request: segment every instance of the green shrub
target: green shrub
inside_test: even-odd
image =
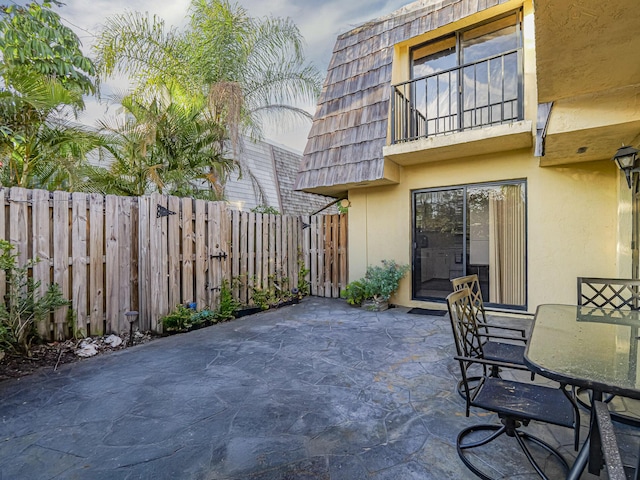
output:
[[[193,326],[197,326],[217,323],[218,320],[216,316],[216,312],[208,309],[205,309],[201,311],[193,312],[191,318],[191,322]]]
[[[310,282],[306,280],[306,276],[310,273],[310,269],[306,268],[303,259],[299,258],[298,261],[299,270],[298,275],[297,291],[296,293],[299,298],[310,295]],[[301,256],[301,252],[299,252],[299,257]]]
[[[340,296],[345,299],[351,305],[360,305],[365,298],[365,284],[363,280],[356,280],[346,285],[345,289],[341,291]]]
[[[164,332],[169,333],[186,332],[193,326],[193,318],[194,310],[184,305],[179,305],[171,312],[162,318],[161,320]]]
[[[226,279],[224,279],[220,288],[220,302],[215,314],[215,318],[219,321],[226,321],[234,318],[236,313],[242,304],[234,299],[229,283]]]
[[[346,299],[349,304],[354,305],[359,305],[365,300],[388,301],[391,295],[397,291],[400,281],[409,270],[409,265],[400,265],[392,260],[382,260],[382,266],[368,266],[365,277],[349,283],[341,293],[341,297]]]
[[[27,356],[31,355],[30,347],[37,338],[36,326],[37,322],[47,319],[49,315],[59,308],[70,305],[69,301],[64,298],[58,284],[50,284],[43,296],[37,294],[41,284],[28,276],[28,269],[40,260],[29,260],[25,266],[19,267],[17,263],[18,254],[14,253],[15,247],[6,240],[0,240],[0,269],[6,273],[7,289],[4,302],[0,304],[0,349],[9,349]]]
[[[409,265],[398,265],[394,260],[382,260],[382,266],[369,266],[365,275],[365,295],[367,299],[373,299],[377,301],[388,301],[391,295],[398,289],[400,280],[405,276],[409,269]]]

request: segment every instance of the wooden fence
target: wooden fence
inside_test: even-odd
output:
[[[65,297],[71,301],[71,309],[59,309],[49,322],[41,322],[37,329],[44,338],[63,339],[79,331],[88,335],[128,331],[130,325],[124,313],[134,310],[139,312],[139,327],[144,330],[161,331],[160,319],[179,304],[196,303],[198,309],[218,306],[221,283],[228,281],[236,298],[244,304],[251,305],[253,289],[280,288],[297,288],[299,280],[308,282],[312,296],[337,297],[347,281],[347,220],[345,215],[287,216],[249,213],[233,210],[223,202],[212,202],[156,194],[138,198],[11,188],[0,190],[0,239],[9,240],[18,250],[20,264],[24,265],[30,257],[40,259],[32,268],[33,279],[41,282],[42,293],[53,282],[59,285]],[[0,299],[6,291],[4,272],[0,272]],[[308,271],[302,280],[298,274]]]

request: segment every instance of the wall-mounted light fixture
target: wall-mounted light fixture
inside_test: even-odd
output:
[[[613,158],[620,170],[624,172],[629,188],[632,188],[632,175],[637,174],[640,170],[636,167],[637,153],[640,151],[632,146],[623,146],[619,148]]]

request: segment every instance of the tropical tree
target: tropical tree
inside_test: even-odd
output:
[[[0,122],[3,126],[0,142],[0,179],[3,185],[49,188],[72,188],[78,181],[76,167],[85,160],[87,153],[101,144],[101,140],[94,132],[74,124],[70,118],[84,107],[83,95],[95,93],[97,82],[95,67],[90,59],[82,55],[78,37],[61,23],[59,15],[50,10],[51,2],[46,1],[41,4],[30,3],[23,7],[15,5],[0,8]]]
[[[223,133],[218,123],[213,122],[203,103],[194,99],[188,102],[176,102],[174,90],[166,86],[161,95],[141,96],[126,96],[119,102],[122,106],[122,113],[112,122],[101,121],[100,125],[106,139],[105,148],[111,155],[110,167],[106,168],[94,168],[86,174],[90,181],[85,188],[105,193],[136,196],[157,192],[175,195],[218,200],[222,198],[222,188],[225,180],[233,168],[233,163],[222,156]]]
[[[255,138],[261,138],[263,121],[268,118],[280,126],[286,121],[310,116],[307,112],[295,106],[297,102],[314,102],[321,85],[318,71],[304,61],[302,37],[298,29],[289,19],[273,18],[258,19],[251,17],[245,9],[226,0],[192,0],[188,25],[184,31],[166,27],[162,18],[132,12],[114,16],[107,20],[95,43],[96,61],[100,71],[106,75],[117,73],[129,75],[135,82],[134,96],[160,91],[169,83],[187,99],[205,100],[208,119],[222,126],[225,138],[229,140],[234,154],[238,151],[241,133],[246,133]],[[241,170],[253,177],[247,167],[240,163]],[[236,161],[241,157],[234,155]]]

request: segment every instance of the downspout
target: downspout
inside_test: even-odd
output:
[[[538,104],[536,131],[535,148],[534,157],[543,157],[545,153],[545,141],[552,108],[553,102],[544,103]]]

